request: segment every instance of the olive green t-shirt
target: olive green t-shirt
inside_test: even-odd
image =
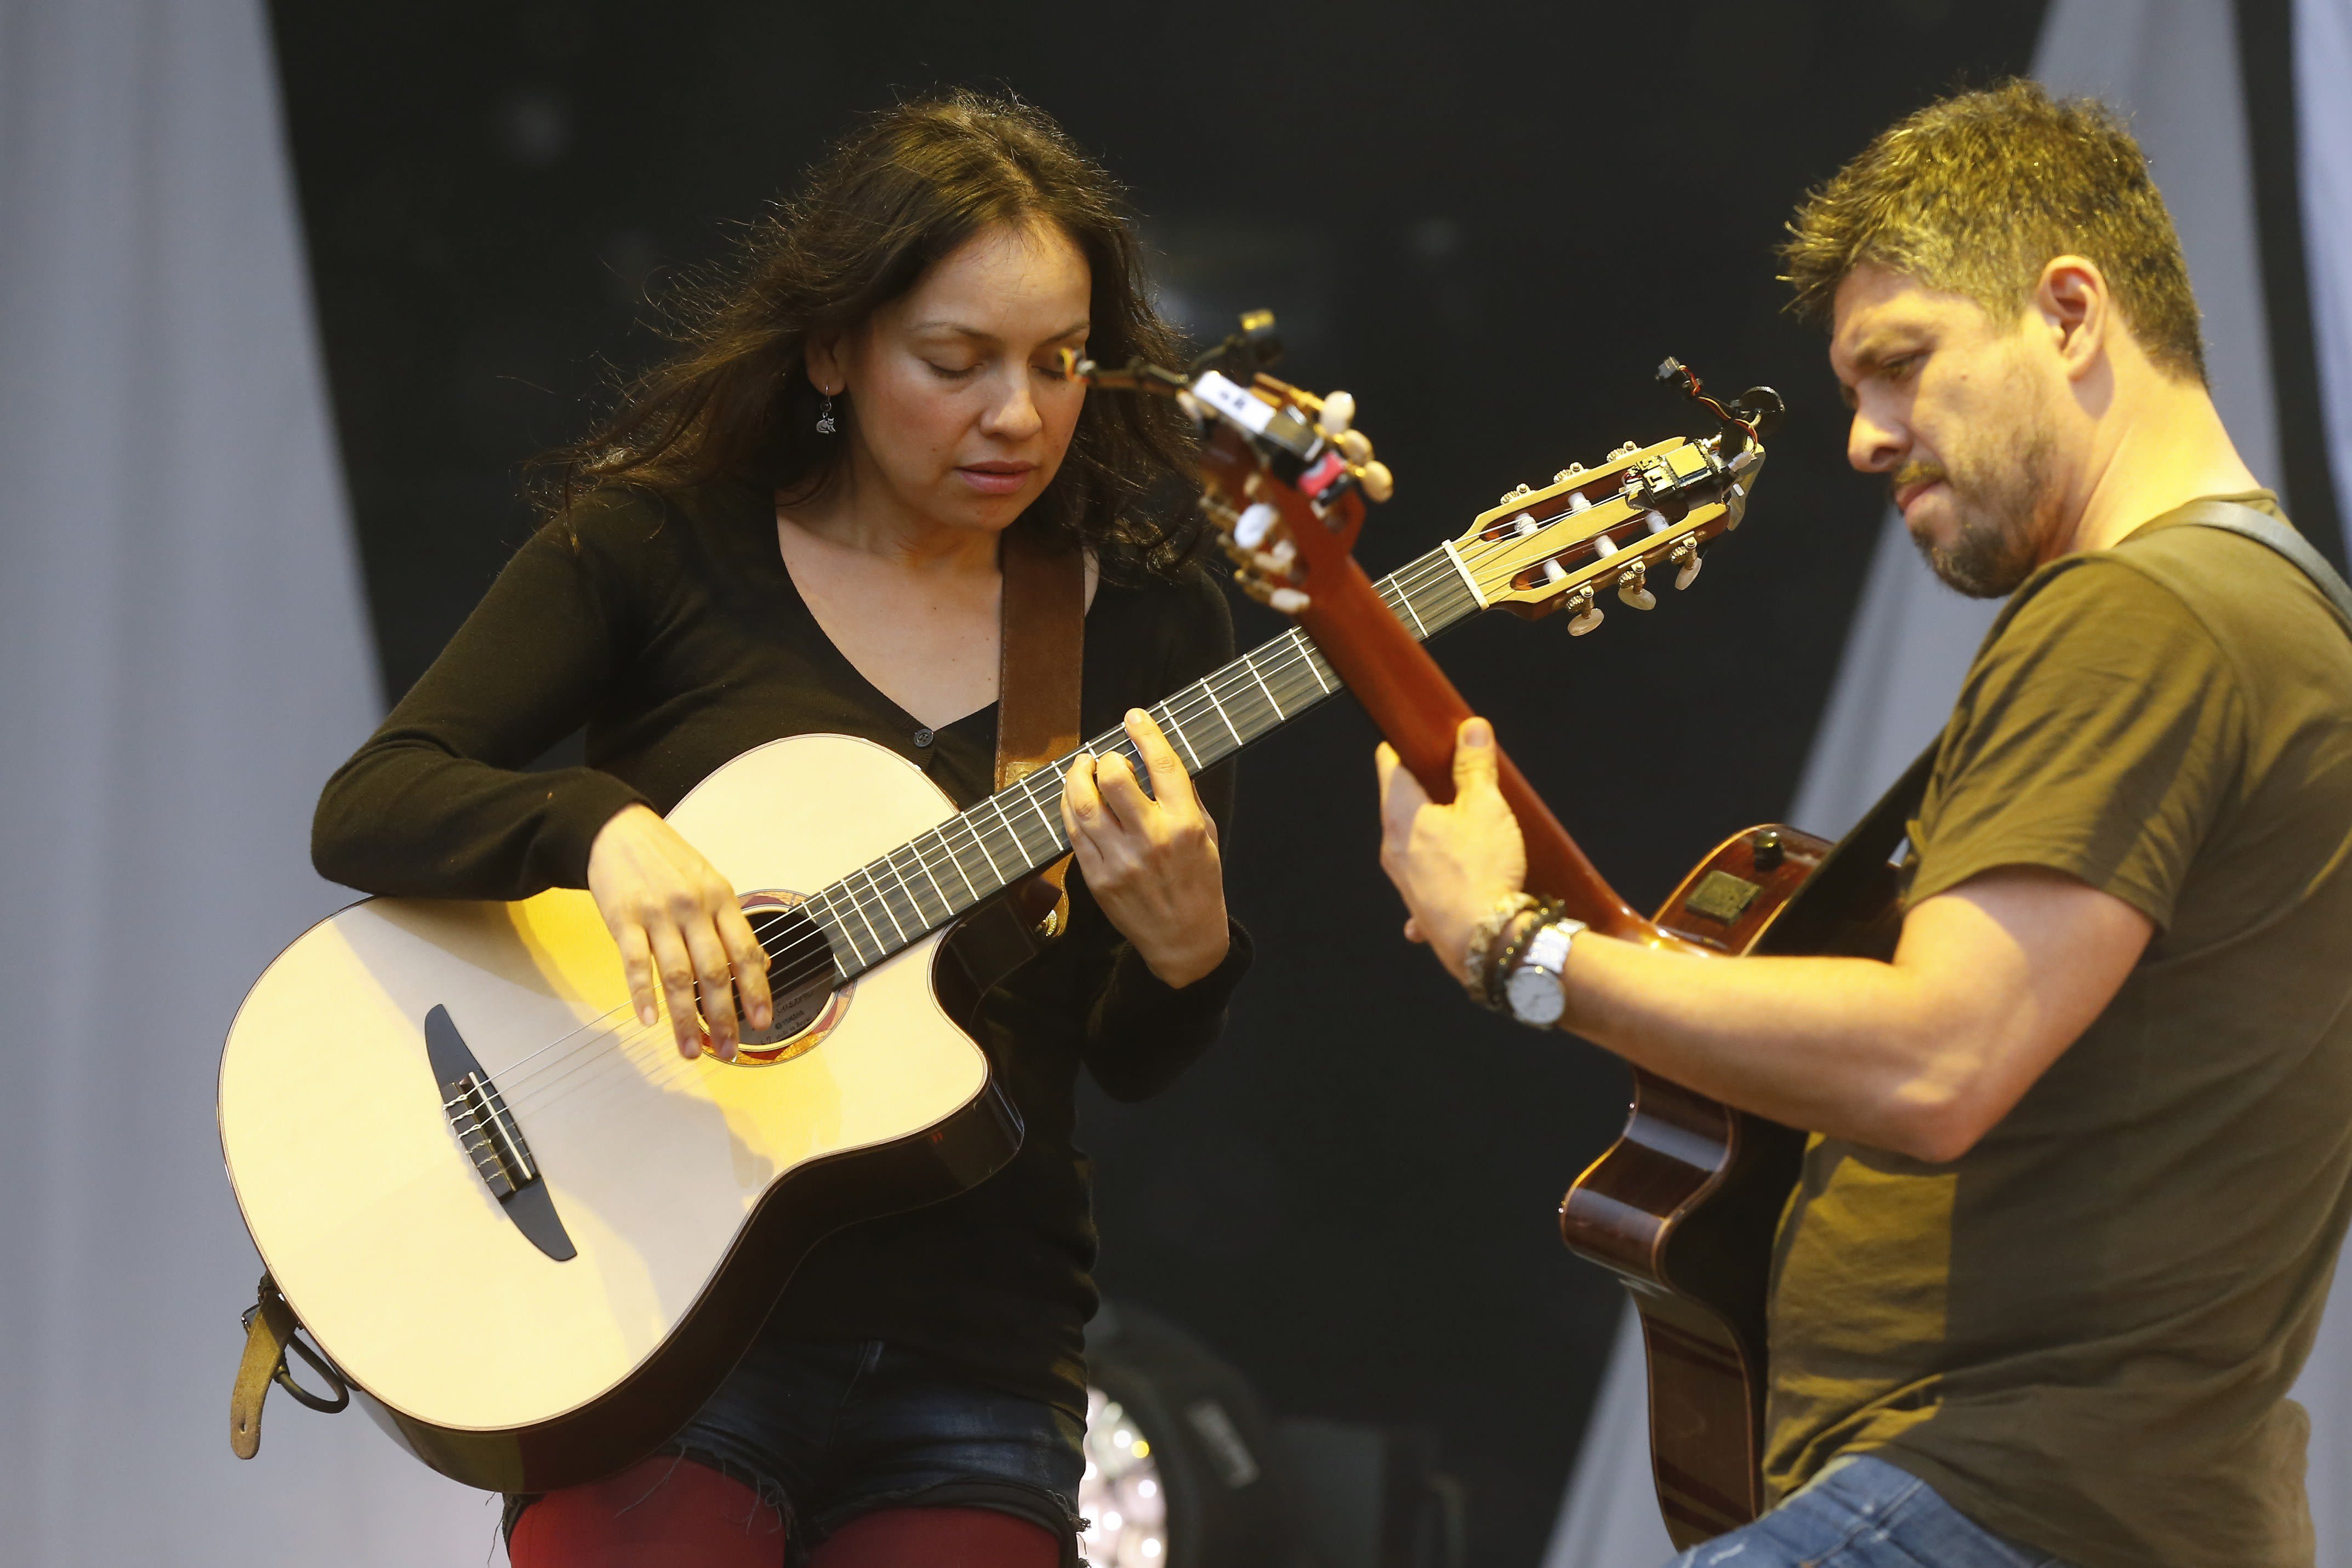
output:
[[[1870,1450],[1923,1479],[1980,1524],[2084,1568],[2287,1568],[2314,1561],[2304,1479],[2306,1417],[2285,1396],[2313,1342],[2352,1195],[2352,635],[2298,569],[2258,541],[2159,517],[2116,546],[2051,562],[2020,587],[1980,647],[1940,747],[1913,836],[1911,904],[2000,866],[2048,867],[2125,900],[2156,924],[2156,936],[2111,1003],[1998,1125],[1959,1160],[1938,1166],[1816,1136],[1782,1226],[1771,1309],[1768,1484],[1784,1496],[1839,1452]]]

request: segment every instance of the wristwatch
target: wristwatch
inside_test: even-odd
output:
[[[1564,967],[1574,936],[1587,928],[1586,923],[1562,916],[1545,925],[1530,938],[1525,952],[1506,980],[1505,990],[1510,1011],[1518,1021],[1538,1028],[1549,1028],[1557,1022],[1565,1009]]]

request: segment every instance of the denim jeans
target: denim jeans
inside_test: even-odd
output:
[[[789,1559],[798,1564],[834,1531],[866,1512],[905,1505],[986,1508],[1034,1521],[1064,1542],[1064,1563],[1076,1563],[1076,1499],[1084,1466],[1084,1422],[1048,1405],[978,1385],[919,1354],[877,1343],[811,1343],[761,1337],[705,1406],[665,1448],[750,1484],[783,1514]],[[508,1529],[526,1500],[517,1499],[509,1507]]]
[[[1675,1560],[1671,1568],[2066,1568],[2057,1561],[1984,1530],[1951,1507],[1931,1487],[1892,1464],[1864,1454],[1835,1458],[1813,1479],[1755,1522],[1692,1549]]]

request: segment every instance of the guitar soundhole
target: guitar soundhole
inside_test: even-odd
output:
[[[739,1065],[762,1066],[788,1061],[814,1048],[837,1024],[852,992],[836,987],[837,975],[831,946],[821,927],[802,910],[803,896],[793,893],[763,892],[744,896],[741,903],[754,932],[771,956],[769,980],[775,1010],[772,1023],[767,1030],[742,1029],[736,1059]]]

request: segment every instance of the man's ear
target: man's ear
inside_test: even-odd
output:
[[[2030,308],[2048,335],[2071,380],[2082,380],[2102,362],[2107,347],[2106,338],[2113,326],[2113,303],[2107,282],[2097,264],[2083,256],[2068,255],[2052,258],[2042,271]]]

